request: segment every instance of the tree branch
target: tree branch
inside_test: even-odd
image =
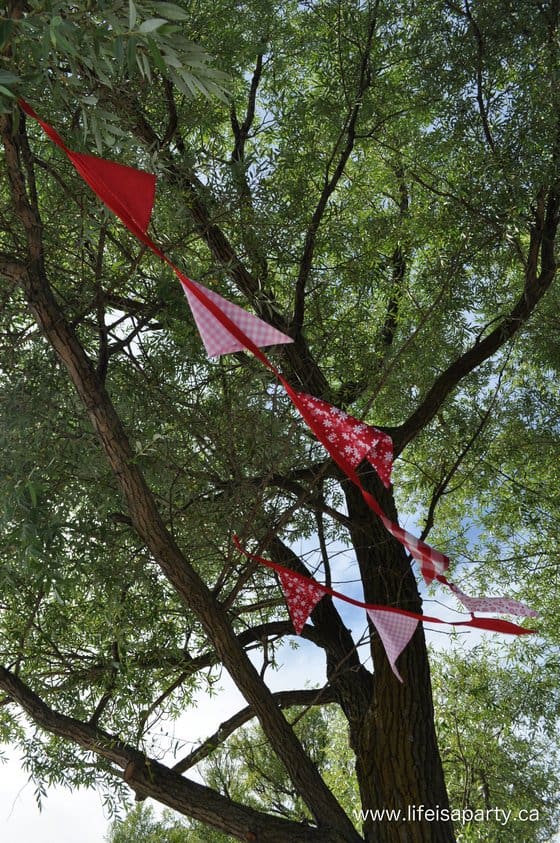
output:
[[[292,321],[294,335],[297,339],[301,334],[304,322],[306,285],[311,272],[317,234],[329,200],[336,188],[344,172],[346,165],[354,146],[356,134],[356,126],[362,103],[363,96],[371,83],[371,73],[369,65],[372,41],[378,23],[374,15],[368,29],[366,44],[361,62],[357,89],[354,103],[351,109],[326,168],[323,188],[307,230],[295,290],[294,314]],[[344,134],[346,139],[333,174],[329,178],[329,170]]]
[[[231,122],[235,140],[234,149],[232,153],[232,161],[240,163],[244,160],[245,144],[248,138],[248,135],[254,120],[256,108],[256,98],[259,84],[262,76],[263,64],[263,54],[258,54],[255,69],[251,81],[247,109],[245,118],[242,124],[240,125],[237,118],[234,105],[232,105],[231,114]]]
[[[481,29],[472,14],[469,2],[465,0],[465,15],[468,20],[475,37],[477,48],[476,82],[477,90],[477,101],[485,138],[492,152],[495,152],[496,147],[489,124],[487,107],[484,100],[483,83],[484,38]]]
[[[490,417],[499,389],[499,384],[494,397],[494,398],[485,412],[471,437],[462,449],[450,468],[445,474],[438,484],[432,495],[425,523],[420,536],[421,540],[425,541],[434,523],[435,510],[440,499],[446,492],[448,486],[466,456],[473,446],[476,440],[482,432]]]
[[[211,754],[221,745],[238,729],[256,716],[251,706],[247,706],[222,723],[217,731],[187,756],[174,765],[173,770],[178,773],[182,773],[199,763]],[[335,694],[329,685],[321,689],[310,689],[275,692],[272,697],[280,708],[288,708],[296,706],[306,706],[323,705],[336,702]]]
[[[385,350],[381,364],[393,343],[397,326],[397,320],[402,289],[406,273],[406,260],[401,243],[398,242],[393,252],[391,259],[392,270],[391,275],[391,290],[384,323],[381,330],[381,340]],[[399,213],[399,221],[401,225],[409,213],[409,195],[407,186],[404,179],[404,170],[400,163],[396,169],[396,175],[398,179],[399,197],[398,205]]]
[[[212,650],[193,657],[186,650],[166,648],[160,648],[151,651],[149,656],[131,653],[127,654],[127,663],[133,668],[145,671],[166,669],[179,671],[187,678],[200,671],[213,667],[219,663],[219,658],[216,652]],[[51,680],[55,677],[61,680],[56,683],[56,689],[67,690],[85,683],[96,684],[102,681],[108,673],[110,677],[115,668],[112,660],[107,662],[101,661],[95,662],[82,669],[74,668],[69,678],[62,669],[52,668],[36,674],[43,679]],[[245,650],[254,649],[251,645],[260,644],[265,639],[276,639],[293,634],[293,626],[289,620],[271,622],[246,629],[238,635],[238,642]],[[320,633],[314,626],[307,624],[302,631],[301,637],[323,647]],[[66,664],[68,660],[58,653],[58,657]]]
[[[551,189],[545,202],[540,203],[541,207],[537,208],[535,224],[531,231],[528,259],[523,292],[510,312],[486,338],[476,343],[437,377],[419,406],[406,421],[392,431],[395,454],[399,454],[408,443],[432,420],[447,397],[461,380],[491,356],[518,332],[527,321],[553,282],[556,272],[554,249],[559,220],[560,194],[557,189]],[[538,260],[540,255],[540,269],[538,273]]]
[[[260,839],[275,843],[321,843],[326,840],[335,843],[343,838],[328,829],[317,830],[305,825],[270,816],[232,801],[209,788],[186,779],[177,772],[146,756],[138,750],[99,728],[53,710],[19,678],[5,668],[0,666],[0,688],[27,713],[30,718],[45,731],[71,741],[122,770],[124,779],[140,798],[150,797],[179,812],[243,841]]]
[[[231,125],[234,136],[234,146],[231,157],[231,170],[234,182],[238,191],[240,203],[240,211],[241,232],[246,253],[253,263],[252,272],[257,275],[262,286],[268,278],[268,264],[266,255],[255,232],[255,223],[253,202],[246,169],[245,158],[245,146],[255,117],[257,92],[262,77],[263,65],[263,54],[258,54],[251,82],[245,118],[241,125],[238,120],[234,103],[232,101],[230,116]]]

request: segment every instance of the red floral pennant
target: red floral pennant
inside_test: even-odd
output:
[[[329,443],[329,452],[337,451],[339,464],[348,463],[353,470],[365,459],[373,466],[385,486],[389,487],[392,467],[393,453],[391,437],[378,429],[362,422],[324,401],[305,393],[297,392],[298,399],[313,421],[313,429],[320,441]]]
[[[314,581],[293,573],[288,569],[280,569],[278,573],[295,631],[299,636],[309,616],[317,604],[325,594],[325,589]]]
[[[420,562],[422,575],[428,584],[435,578],[444,574],[449,565],[448,557],[406,531],[387,517],[374,497],[364,487],[357,473],[356,468],[339,446],[340,437],[331,433],[324,423],[328,416],[317,416],[317,399],[294,390],[284,378],[279,377],[293,403],[317,438],[348,477],[359,488],[364,499],[370,508],[380,519],[386,528],[398,541],[404,545],[414,558]],[[382,480],[389,480],[390,472],[390,464],[383,458],[393,451],[391,442],[390,451],[384,441],[382,448],[382,458],[380,462],[384,467],[385,477],[380,475]],[[324,402],[319,403],[325,407],[337,410]],[[334,415],[335,419],[342,411],[338,410]],[[360,423],[353,419],[356,424],[355,430]],[[339,421],[339,432],[342,425]],[[379,432],[382,437],[387,435]],[[370,430],[376,431],[375,427]]]
[[[398,679],[403,682],[402,678],[396,667],[396,661],[411,639],[418,624],[418,619],[402,614],[376,609],[366,609],[367,613],[377,631],[386,653],[391,668]]]

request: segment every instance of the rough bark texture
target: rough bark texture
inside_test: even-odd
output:
[[[363,720],[353,737],[363,807],[375,809],[401,810],[405,816],[408,806],[449,807],[435,731],[429,667],[423,627],[419,624],[415,633],[399,660],[398,666],[405,683],[396,681],[379,638],[371,624],[371,649],[374,668],[373,694]],[[397,606],[421,613],[421,602],[409,559],[402,546],[389,536],[379,522],[368,517],[368,510],[359,491],[349,485],[346,491],[349,516],[354,527],[352,534],[367,602]],[[401,821],[382,823],[366,820],[363,833],[368,843],[449,843],[455,839],[451,823],[410,822],[408,818]],[[383,490],[379,481],[369,472],[362,481],[378,497],[389,517],[397,518],[391,493]]]

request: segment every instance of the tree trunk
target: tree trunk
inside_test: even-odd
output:
[[[447,819],[449,807],[442,766],[436,738],[429,666],[423,627],[421,623],[398,661],[398,668],[405,682],[401,684],[391,669],[384,648],[374,628],[370,623],[372,661],[374,666],[373,694],[368,710],[359,727],[352,736],[364,818],[363,832],[367,843],[454,843],[455,838],[451,822]],[[421,601],[409,558],[403,548],[371,513],[356,487],[348,485],[346,495],[353,542],[363,581],[366,601],[421,612]],[[397,515],[391,493],[383,490],[379,481],[370,474],[362,480],[377,497],[389,517],[396,521]],[[384,810],[395,811],[392,817],[376,818],[372,812]]]

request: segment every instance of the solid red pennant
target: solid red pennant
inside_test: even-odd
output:
[[[151,216],[155,197],[156,179],[155,175],[98,157],[76,152],[68,148],[58,133],[47,123],[39,118],[30,105],[23,100],[19,100],[20,107],[38,122],[46,133],[66,154],[80,175],[101,200],[120,218],[128,229],[145,242],[145,235]]]
[[[489,631],[498,632],[503,634],[520,635],[533,634],[535,630],[525,628],[505,620],[492,618],[483,618],[473,617],[470,621],[461,623],[456,625],[462,625]]]
[[[156,176],[147,172],[143,171],[101,158],[68,150],[68,156],[81,176],[96,194],[123,222],[131,232],[145,234],[149,224],[155,198]]]

